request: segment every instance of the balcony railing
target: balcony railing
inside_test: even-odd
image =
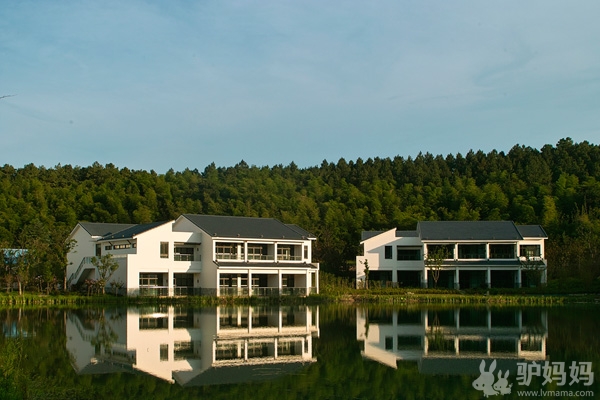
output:
[[[174,261],[194,261],[194,255],[192,254],[174,254]]]
[[[278,255],[277,258],[278,261],[301,261],[303,257],[299,256],[281,255]]]
[[[255,296],[266,297],[289,296],[293,295],[298,296],[305,296],[312,293],[316,293],[316,288],[302,288],[286,287],[282,288],[274,287],[253,287],[251,295]],[[220,296],[248,296],[250,295],[248,287],[236,287],[220,286]]]

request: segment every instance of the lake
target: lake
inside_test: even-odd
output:
[[[0,398],[87,399],[198,399],[481,399],[600,397],[597,374],[600,363],[600,308],[592,305],[548,307],[423,307],[419,306],[363,307],[336,305],[279,307],[249,306],[190,308],[174,306],[70,308],[0,309]]]

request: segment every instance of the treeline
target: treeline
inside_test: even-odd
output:
[[[95,163],[87,167],[60,165],[50,169],[31,164],[19,169],[6,164],[0,170],[0,242],[3,248],[28,248],[35,239],[54,252],[78,221],[136,223],[174,219],[182,213],[194,213],[277,218],[286,223],[296,223],[317,235],[316,256],[324,271],[351,275],[362,230],[415,229],[418,220],[511,220],[518,224],[542,224],[550,236],[547,246],[550,279],[573,277],[587,283],[600,277],[600,147],[587,141],[576,143],[567,138],[538,149],[516,145],[508,153],[493,151],[486,153],[481,151],[445,156],[419,153],[416,157],[405,157],[325,161],[319,166],[300,168],[294,163],[269,167],[250,166],[243,161],[232,167],[217,167],[214,163],[201,170],[168,171],[164,174]],[[51,273],[60,281],[65,277],[59,256]]]

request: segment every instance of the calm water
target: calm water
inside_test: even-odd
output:
[[[0,387],[0,398],[89,399],[384,399],[478,399],[487,395],[498,399],[523,398],[525,389],[535,398],[599,398],[600,330],[599,308],[590,306],[541,308],[460,308],[384,307],[362,308],[336,305],[315,307],[226,307],[193,309],[170,306],[115,308],[0,310],[0,378],[5,382]],[[12,391],[5,385],[8,378],[18,388]]]

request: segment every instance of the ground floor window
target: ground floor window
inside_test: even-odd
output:
[[[151,287],[158,286],[158,274],[144,273],[140,273],[139,278],[139,286],[142,287]]]
[[[175,275],[174,273],[174,285],[180,287],[193,287],[194,283],[194,281],[193,274],[176,273]]]

